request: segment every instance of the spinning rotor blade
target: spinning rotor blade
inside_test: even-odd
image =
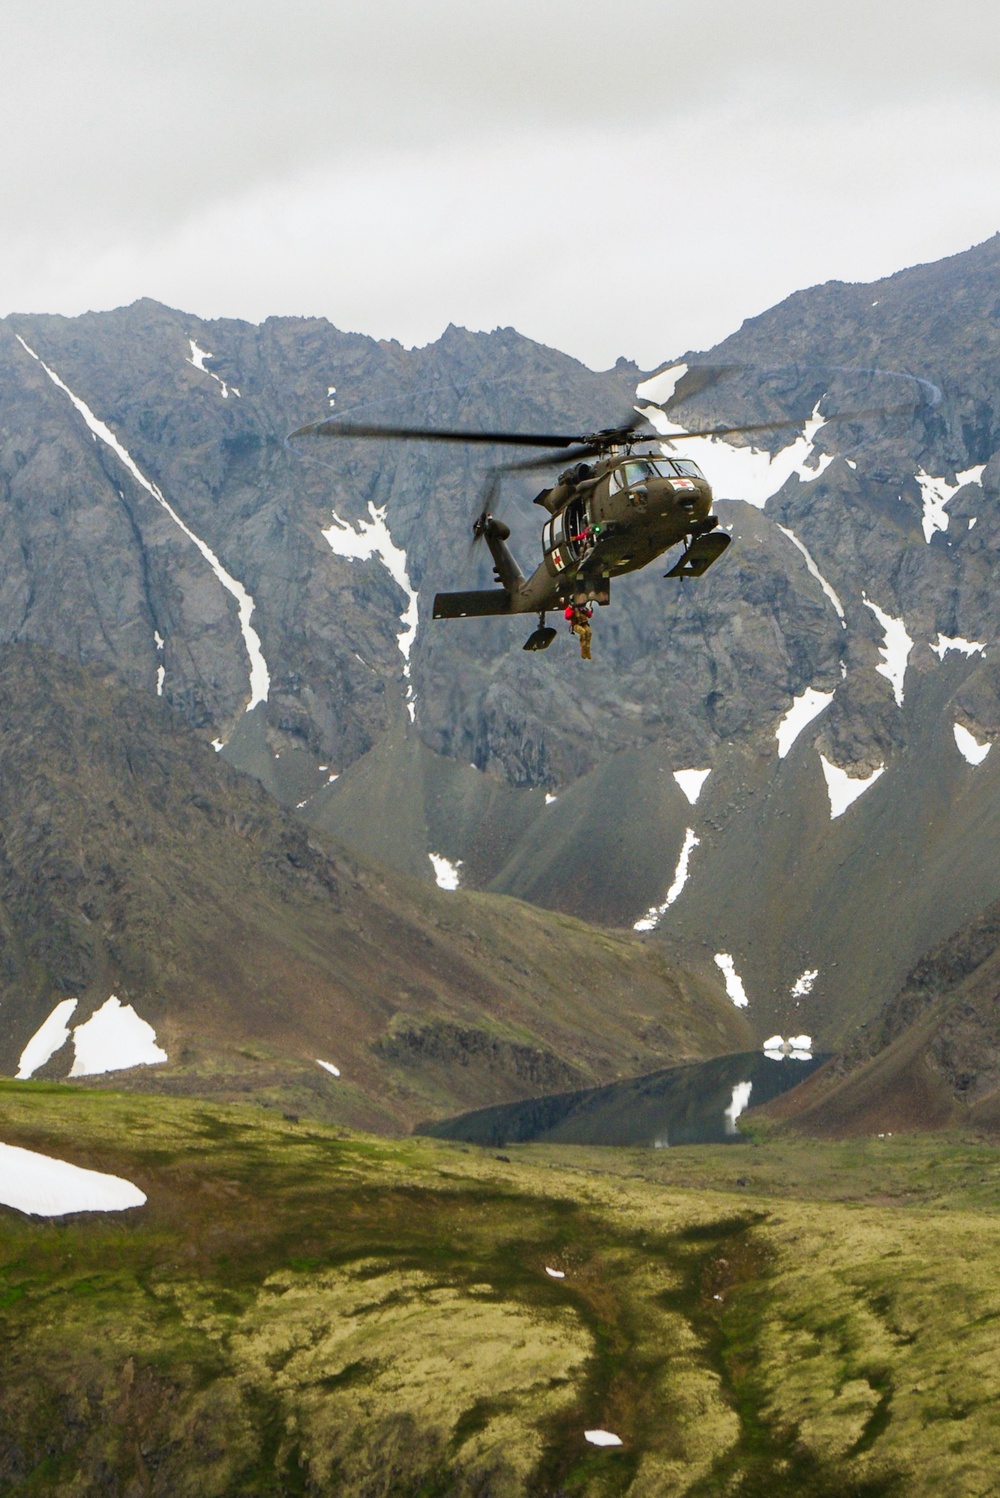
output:
[[[563,448],[587,439],[577,434],[568,435],[497,432],[457,429],[415,428],[361,424],[328,420],[307,425],[290,434],[292,438],[308,436],[338,437],[356,439],[421,440],[483,445],[506,445]]]
[[[736,434],[769,431],[792,427],[801,428],[804,422],[799,418],[776,421],[727,426],[665,434],[655,433],[655,440],[670,443],[704,437],[712,438]],[[837,413],[822,418],[822,426],[841,421],[856,420],[868,417],[902,413],[911,410],[911,405],[891,407],[884,406]],[[646,404],[662,409],[656,402],[647,401]]]
[[[637,411],[628,419],[617,427],[604,429],[600,432],[574,439],[575,445],[560,452],[503,465],[504,471],[529,471],[557,465],[568,466],[608,451],[613,446],[629,445],[637,441],[656,440],[656,431],[637,435],[637,429],[647,421],[642,413]]]
[[[501,479],[501,473],[499,469],[493,468],[488,471],[480,496],[480,510],[472,526],[473,531],[472,546],[474,547],[484,536],[487,523],[492,514],[494,505],[499,494]]]

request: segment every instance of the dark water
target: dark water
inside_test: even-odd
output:
[[[707,1062],[670,1068],[597,1088],[544,1096],[523,1102],[486,1108],[441,1121],[417,1125],[415,1133],[491,1146],[537,1141],[564,1143],[665,1147],[671,1145],[716,1142],[738,1142],[741,1137],[735,1121],[741,1099],[746,1107],[758,1106],[799,1084],[827,1058],[821,1056],[802,1061],[788,1057],[776,1062],[760,1052],[719,1057]]]

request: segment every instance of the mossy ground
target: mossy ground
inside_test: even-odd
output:
[[[1000,1162],[991,1146],[970,1139],[892,1139],[833,1144],[766,1136],[745,1145],[644,1152],[521,1146],[502,1159],[467,1146],[427,1140],[383,1141],[280,1118],[270,1111],[33,1084],[0,1084],[0,1138],[131,1178],[148,1193],[147,1206],[127,1214],[40,1221],[0,1212],[0,1332],[3,1338],[0,1493],[75,1495],[478,1495],[780,1498],[784,1495],[973,1495],[1000,1492]],[[623,1447],[597,1450],[582,1435],[596,1425],[619,1433]]]

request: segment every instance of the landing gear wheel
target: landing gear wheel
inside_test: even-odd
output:
[[[526,642],[522,648],[526,651],[538,651],[546,649],[556,637],[557,632],[555,628],[545,626],[545,613],[540,613],[539,618],[539,625]]]

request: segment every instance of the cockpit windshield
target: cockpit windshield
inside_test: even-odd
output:
[[[624,486],[631,486],[642,482],[649,478],[683,476],[701,479],[705,477],[696,463],[688,459],[663,457],[655,460],[648,458],[626,460],[622,470]]]
[[[654,461],[647,459],[627,461],[624,465],[624,476],[626,486],[631,486],[650,478],[663,477],[662,469]]]

